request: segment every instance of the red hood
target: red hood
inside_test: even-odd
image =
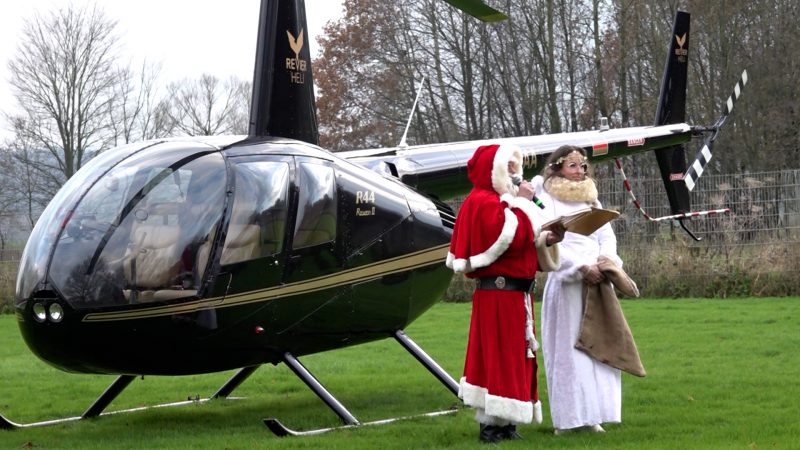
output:
[[[511,182],[508,167],[509,160],[515,162],[514,174],[522,176],[522,156],[521,151],[517,146],[493,144],[479,147],[467,164],[468,177],[475,188],[492,190],[501,195],[507,193],[516,194],[516,188]]]

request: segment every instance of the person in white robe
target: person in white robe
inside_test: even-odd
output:
[[[622,268],[622,262],[617,253],[616,238],[609,222],[589,236],[567,232],[560,245],[561,264],[559,269],[549,273],[544,289],[541,316],[542,347],[550,411],[556,435],[569,430],[583,429],[603,433],[602,423],[621,423],[621,374],[619,370],[595,360],[575,347],[579,334],[583,310],[583,283],[598,284],[605,278],[597,265],[598,256],[604,255]],[[601,207],[594,181],[587,175],[588,165],[584,149],[573,146],[562,146],[550,155],[543,176],[537,176],[532,181],[536,194],[544,205],[546,214],[554,219],[591,206]]]

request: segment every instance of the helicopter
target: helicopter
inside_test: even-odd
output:
[[[704,149],[709,149],[724,118],[711,127],[694,127],[684,122],[689,34],[689,13],[677,12],[654,125],[545,135],[331,153],[319,147],[313,82],[303,0],[261,0],[249,135],[160,139],[125,145],[99,154],[68,180],[40,216],[24,249],[16,285],[15,314],[22,336],[33,353],[59,370],[118,376],[81,416],[20,425],[0,415],[0,429],[41,426],[98,416],[137,376],[202,374],[238,369],[209,399],[226,398],[263,364],[286,364],[348,426],[364,425],[302,365],[298,357],[393,337],[456,396],[459,384],[403,331],[440,299],[453,274],[444,267],[456,214],[445,201],[470,190],[465,164],[478,146],[491,143],[516,145],[523,151],[525,176],[536,174],[549,153],[565,143],[585,147],[592,162],[655,151],[672,210],[681,223],[691,215],[687,180],[696,180],[710,156],[700,158],[687,170],[683,147],[696,134],[709,134]],[[478,0],[445,0],[452,5],[484,21],[502,20],[507,16]],[[327,430],[293,431],[273,418],[264,421],[278,436],[311,434]]]

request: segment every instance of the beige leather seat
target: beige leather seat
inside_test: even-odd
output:
[[[167,287],[177,274],[180,262],[178,244],[181,229],[176,225],[162,225],[136,224],[132,232],[132,245],[130,255],[130,264],[125,265],[126,278],[130,284],[143,288],[150,288]]]
[[[177,223],[169,224],[165,215],[163,219],[156,216],[145,222],[136,222],[132,225],[130,244],[123,267],[124,274],[127,284],[131,288],[123,291],[127,299],[132,302],[144,302],[177,298],[191,296],[196,294],[196,290],[190,289],[183,289],[178,283],[177,279],[182,267],[181,256],[183,249],[180,245],[181,228]]]
[[[229,224],[228,233],[221,258],[221,264],[229,264],[241,261],[251,260],[260,256],[260,243],[261,227],[255,224]]]

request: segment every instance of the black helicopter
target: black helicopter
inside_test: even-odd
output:
[[[513,143],[524,150],[526,176],[533,176],[548,154],[564,143],[586,147],[593,162],[641,152],[656,151],[673,213],[689,214],[684,145],[697,133],[716,133],[718,126],[700,129],[684,123],[690,14],[678,12],[654,126],[335,153],[320,149],[309,47],[299,36],[307,30],[304,0],[261,0],[249,135],[241,136],[161,139],[122,146],[95,157],[66,183],[39,218],[23,253],[16,288],[16,317],[26,343],[39,358],[67,372],[120,375],[81,416],[64,421],[98,416],[137,376],[198,374],[241,369],[209,398],[225,398],[263,364],[286,363],[349,427],[360,423],[296,358],[392,336],[456,395],[458,384],[402,331],[440,299],[452,276],[444,264],[455,218],[445,200],[469,190],[465,164],[475,149],[485,143]],[[447,0],[450,4],[484,20],[499,20],[506,16],[478,0]],[[0,415],[0,429],[54,424],[59,420],[18,425]],[[294,433],[273,419],[266,423],[279,435]]]

